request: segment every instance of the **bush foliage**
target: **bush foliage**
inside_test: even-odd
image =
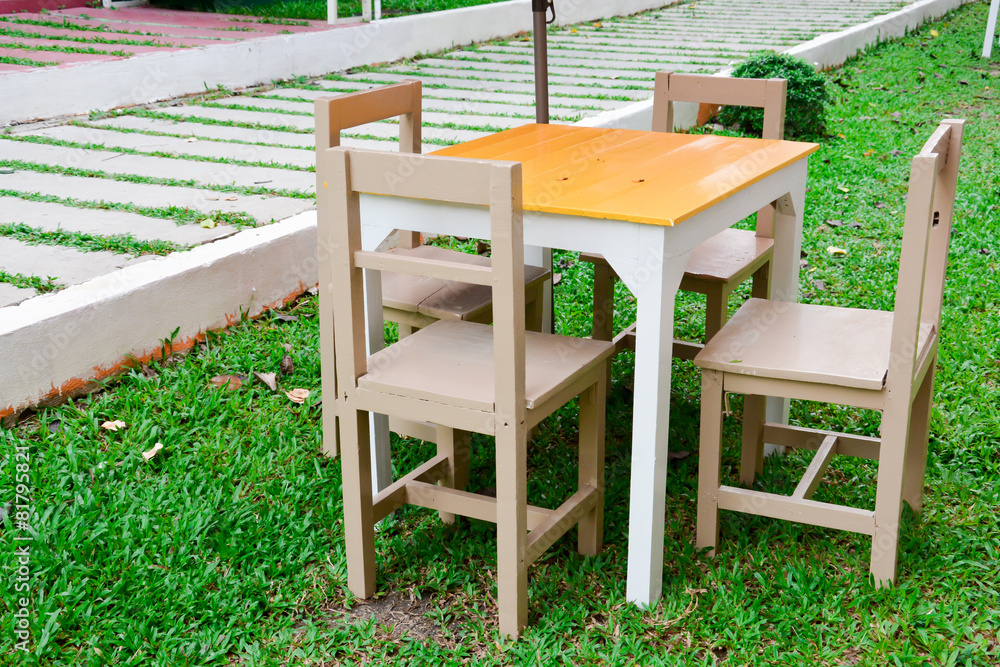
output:
[[[825,79],[807,62],[793,56],[771,52],[761,52],[752,56],[734,69],[732,76],[739,78],[782,78],[788,81],[786,109],[785,137],[789,139],[823,137],[826,133],[826,108],[830,101]],[[719,121],[726,126],[738,125],[742,131],[761,134],[763,125],[763,109],[726,105],[719,113]]]

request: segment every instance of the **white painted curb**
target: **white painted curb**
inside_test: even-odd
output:
[[[878,17],[866,23],[837,32],[825,34],[784,51],[809,62],[819,69],[837,67],[870,46],[902,36],[926,22],[937,18],[963,5],[977,0],[920,0],[903,9]],[[652,123],[652,98],[589,117],[576,124],[584,126],[623,129],[650,130]],[[697,117],[698,104],[678,103],[675,108],[675,129],[687,129],[693,125]],[[732,68],[718,72],[714,76],[729,76]]]
[[[206,91],[217,87],[241,88],[296,76],[313,76],[381,62],[389,62],[530,30],[532,25],[531,0],[511,0],[499,3],[389,19],[319,32],[264,37],[238,43],[164,53],[141,54],[124,60],[78,64],[74,66],[0,75],[0,125],[148,103]],[[561,25],[638,12],[672,4],[679,0],[561,0],[557,4],[557,23]]]
[[[162,342],[177,328],[174,349],[189,347],[199,334],[235,323],[243,315],[255,316],[270,307],[280,306],[316,283],[316,212],[310,211],[264,227],[244,231],[212,243],[126,268],[50,295],[33,298],[19,305],[1,309],[0,339],[0,417],[49,398],[65,396],[95,380],[114,374],[129,357],[144,359],[159,353]]]

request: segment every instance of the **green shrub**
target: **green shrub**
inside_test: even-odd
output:
[[[771,52],[756,53],[734,69],[732,76],[739,78],[782,78],[788,81],[786,109],[785,137],[790,139],[823,137],[826,133],[826,108],[830,101],[824,77],[816,72],[809,63],[793,56]],[[726,126],[739,125],[740,129],[752,133],[761,134],[763,125],[763,109],[726,105],[719,113],[719,121]]]

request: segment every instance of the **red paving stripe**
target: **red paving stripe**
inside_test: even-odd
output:
[[[0,28],[6,27],[28,33],[54,37],[64,36],[85,39],[101,38],[110,41],[132,41],[153,42],[168,46],[188,46],[195,47],[210,46],[216,44],[230,44],[236,42],[231,40],[222,41],[188,38],[177,38],[169,35],[163,36],[129,35],[107,32],[84,32],[51,27],[27,25],[15,25],[0,23]],[[86,46],[86,43],[67,40],[55,40],[68,44],[76,44]],[[93,42],[93,46],[116,46]],[[15,39],[19,38],[6,35],[7,37]]]
[[[160,24],[226,30],[232,26],[245,27],[268,33],[278,33],[284,30],[296,32],[312,32],[333,29],[324,21],[307,21],[308,25],[287,25],[257,22],[251,17],[246,16],[162,10],[160,9],[139,7],[116,10],[103,10],[69,9],[57,13],[63,15],[78,16],[82,13],[94,18],[117,22],[144,22]]]
[[[91,54],[69,53],[45,51],[33,51],[21,49],[4,48],[0,44],[0,56],[4,56],[18,58],[23,58],[43,62],[48,62],[60,64],[72,64],[84,62],[119,60],[122,59],[117,56],[102,54]]]
[[[15,72],[29,71],[33,71],[41,69],[48,69],[43,67],[36,67],[16,65],[8,64],[4,63],[0,63],[0,73]]]
[[[214,35],[207,37],[161,33],[156,33],[148,35],[134,35],[126,33],[101,30],[73,30],[69,28],[58,28],[54,26],[45,26],[20,23],[8,23],[0,22],[0,28],[4,28],[42,35],[63,35],[69,37],[78,37],[82,39],[92,39],[96,38],[119,41],[129,40],[134,42],[143,41],[157,41],[178,44],[182,42],[188,42],[192,46],[204,46],[214,44],[232,44],[243,41],[246,37],[236,37],[239,33],[233,33],[229,35],[216,31]]]
[[[80,35],[114,35],[118,38],[125,35],[133,39],[142,39],[147,33],[160,36],[179,36],[201,38],[216,40],[241,41],[260,36],[255,34],[236,31],[208,30],[204,29],[131,23],[111,24],[105,21],[83,20],[72,17],[66,17],[56,14],[17,14],[16,18],[60,23],[64,19],[72,19],[71,24],[93,28],[97,30],[78,30],[66,29],[67,34],[71,32]],[[26,25],[7,22],[9,26]]]
[[[59,47],[89,49],[108,54],[113,51],[121,51],[131,54],[172,51],[177,49],[169,47],[143,46],[100,44],[83,44],[61,40],[29,39],[24,39],[0,34],[0,47],[8,47],[17,44],[34,47]],[[26,49],[18,49],[26,53],[35,53]]]

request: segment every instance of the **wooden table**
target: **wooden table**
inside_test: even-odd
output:
[[[552,125],[528,125],[437,151],[441,155],[523,162],[525,246],[596,252],[603,254],[638,300],[636,345],[627,599],[647,606],[659,599],[662,587],[665,492],[667,463],[670,386],[675,296],[692,248],[771,202],[777,202],[771,298],[797,301],[801,233],[808,155],[818,149],[816,144]],[[392,221],[406,220],[409,229],[476,238],[489,238],[489,217],[485,208],[362,195],[363,246],[373,250],[392,230]],[[787,404],[769,406],[769,420],[787,419]],[[377,283],[369,290],[370,312],[380,313]],[[388,451],[383,446],[380,463],[384,466]],[[406,173],[386,177],[407,178]]]

